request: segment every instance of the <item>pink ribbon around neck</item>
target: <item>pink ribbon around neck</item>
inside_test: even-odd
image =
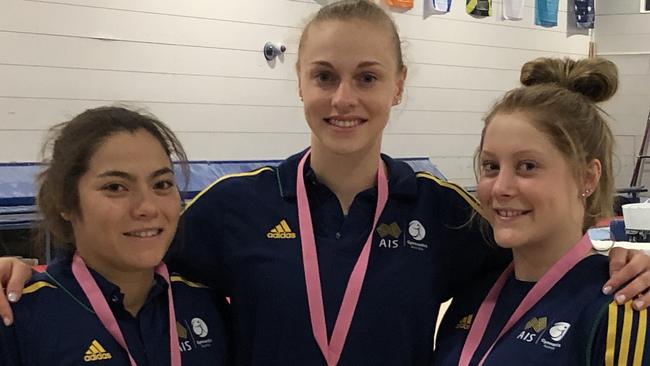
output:
[[[296,187],[302,254],[310,316],[313,333],[317,343],[326,360],[328,366],[335,366],[339,361],[358,301],[368,265],[373,235],[379,218],[386,204],[388,197],[388,184],[381,157],[379,161],[377,175],[378,197],[372,229],[354,267],[348,282],[330,341],[328,342],[317,253],[315,240],[308,199],[304,181],[304,165],[310,154],[309,150],[302,158],[298,166]]]
[[[127,352],[131,366],[137,366],[129,350],[118,323],[105,298],[81,257],[75,252],[72,263],[72,271],[75,278],[80,285],[84,293],[88,299],[93,309],[103,325],[118,343]],[[181,366],[181,357],[178,342],[178,337],[176,325],[176,320],[172,295],[171,285],[167,268],[165,264],[162,262],[155,268],[155,272],[162,276],[168,284],[169,326],[169,342],[171,355],[171,366]]]
[[[500,338],[517,322],[567,273],[591,250],[592,244],[586,233],[576,245],[575,245],[551,267],[533,287],[523,299],[478,364],[482,365]],[[462,350],[460,359],[459,366],[468,366],[472,359],[483,337],[501,291],[514,268],[515,264],[511,263],[497,280],[480,306]]]

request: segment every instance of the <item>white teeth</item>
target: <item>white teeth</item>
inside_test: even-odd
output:
[[[159,234],[160,230],[156,229],[154,230],[150,230],[138,231],[126,233],[126,235],[131,236],[133,236],[143,238],[151,237],[155,236]]]
[[[356,126],[362,123],[360,119],[350,120],[343,120],[329,119],[329,123],[337,127],[344,128],[348,128]]]
[[[505,210],[496,210],[498,215],[504,217],[511,217],[523,215],[524,213],[523,211]]]

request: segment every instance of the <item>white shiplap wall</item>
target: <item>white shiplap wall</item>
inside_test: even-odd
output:
[[[617,135],[617,141],[620,146],[618,150],[621,154],[619,158],[621,167],[617,183],[619,187],[629,185],[634,166],[636,154],[640,151],[643,134],[650,109],[650,13],[640,13],[640,0],[600,0],[596,2],[597,19],[595,36],[598,54],[611,60],[617,64],[621,75],[620,82],[620,88],[616,96],[604,105],[604,109],[613,116],[612,126]],[[650,187],[650,161],[644,165],[643,178],[642,183]]]
[[[283,158],[308,144],[308,132],[297,95],[294,68],[298,36],[306,18],[326,1],[258,0],[239,1],[205,0],[181,1],[169,0],[0,0],[0,161],[32,161],[37,159],[42,136],[49,125],[66,119],[87,108],[120,101],[148,109],[170,125],[181,137],[192,159],[228,159]],[[544,28],[533,25],[533,0],[526,0],[525,19],[513,22],[501,19],[501,1],[494,1],[495,15],[489,18],[474,18],[464,13],[464,1],[455,0],[450,14],[433,14],[425,0],[416,0],[413,10],[393,13],[403,37],[407,63],[410,67],[406,98],[403,104],[395,109],[385,137],[385,151],[397,156],[429,156],[449,178],[465,185],[473,185],[471,157],[479,138],[482,115],[504,91],[517,85],[519,67],[526,61],[541,56],[584,57],[588,47],[587,31],[575,29],[567,0],[560,0],[559,27]],[[284,42],[288,49],[282,60],[269,66],[259,50],[267,40]],[[634,130],[621,134],[625,146],[635,141]],[[631,156],[632,152],[624,148],[620,155]]]

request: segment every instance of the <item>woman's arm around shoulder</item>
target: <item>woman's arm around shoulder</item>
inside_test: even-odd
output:
[[[13,313],[9,302],[18,302],[25,284],[30,278],[32,274],[31,267],[23,262],[19,259],[14,257],[0,257],[0,317],[6,327],[13,323]]]

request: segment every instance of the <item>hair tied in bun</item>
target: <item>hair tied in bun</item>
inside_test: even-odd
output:
[[[600,58],[585,59],[577,61],[569,59],[538,58],[525,64],[522,68],[520,78],[521,83],[525,86],[529,86],[545,84],[554,84],[580,94],[584,96],[593,102],[601,102],[610,98],[615,94],[618,84],[618,73],[615,64],[608,60]]]

